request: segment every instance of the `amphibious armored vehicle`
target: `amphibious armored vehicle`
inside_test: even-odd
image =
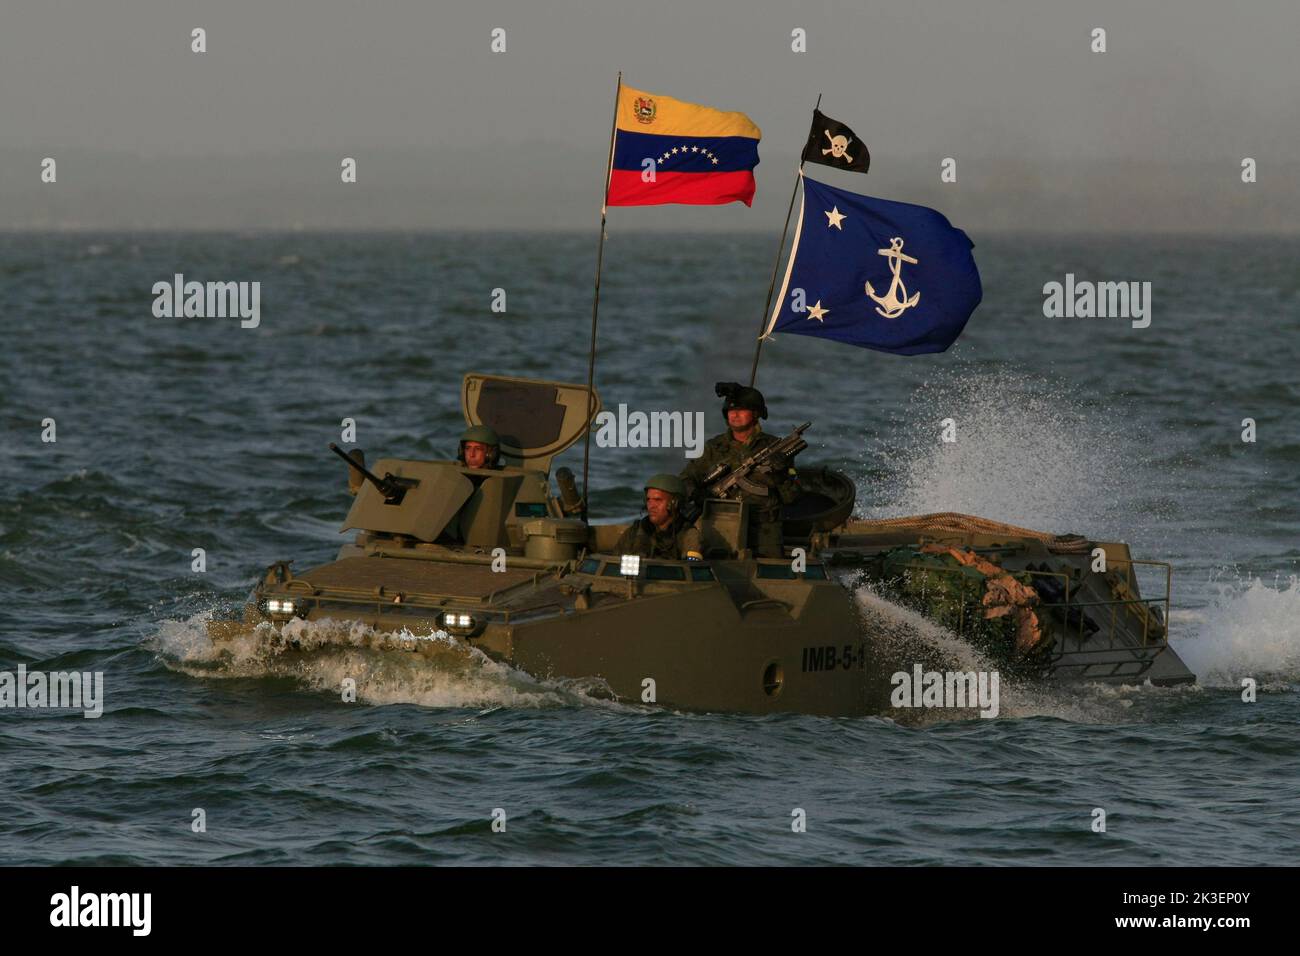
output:
[[[354,500],[341,530],[357,532],[331,563],[299,572],[277,561],[257,584],[241,620],[212,621],[208,629],[217,646],[237,635],[254,635],[272,653],[303,653],[291,622],[336,619],[378,645],[432,655],[445,635],[540,679],[594,680],[618,699],[690,710],[858,715],[889,712],[893,676],[929,659],[930,649],[880,614],[888,595],[957,633],[981,637],[983,660],[1043,679],[1175,683],[1195,680],[1168,644],[1168,566],[1134,561],[1123,543],[1059,537],[952,513],[881,521],[853,519],[854,483],[833,469],[798,462],[804,495],[784,512],[784,558],[756,558],[746,539],[747,504],[731,500],[706,500],[698,523],[706,551],[703,561],[654,560],[612,553],[625,523],[588,523],[570,472],[550,469],[555,457],[579,440],[601,406],[599,396],[581,385],[472,373],[464,377],[460,404],[469,425],[487,424],[501,436],[502,467],[476,470],[456,461],[382,459],[364,469],[343,465]],[[1138,592],[1142,569],[1159,573],[1163,592],[1149,599]]]

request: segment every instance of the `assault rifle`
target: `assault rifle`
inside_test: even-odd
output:
[[[811,426],[811,422],[805,422],[785,437],[753,454],[733,468],[724,463],[719,465],[703,479],[701,485],[704,498],[720,498],[739,499],[745,494],[766,498],[771,493],[767,479],[775,472],[788,466],[795,456],[807,447],[807,442],[802,439],[802,433]]]

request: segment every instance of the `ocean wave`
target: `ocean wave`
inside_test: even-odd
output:
[[[913,610],[891,602],[866,585],[855,589],[855,598],[873,639],[892,660],[915,660],[927,669],[984,672],[999,671],[998,665],[962,637]],[[1131,719],[1132,696],[1145,690],[1161,692],[1166,688],[1118,687],[1087,683],[1065,684],[1021,678],[1015,680],[999,673],[998,718],[1050,717],[1078,724],[1099,724]],[[984,720],[975,707],[962,712],[947,708],[933,711],[903,709],[889,715],[905,726],[927,726],[952,721],[955,713],[969,719]]]
[[[1283,690],[1300,682],[1300,576],[1277,576],[1271,584],[1254,575],[1212,582],[1213,598],[1206,607],[1173,615],[1171,623],[1186,625],[1193,632],[1188,636],[1172,640],[1176,651],[1207,686],[1240,688],[1242,678],[1253,678],[1260,690]]]
[[[281,626],[264,623],[242,630],[230,638],[214,643],[207,630],[214,613],[205,610],[184,620],[164,620],[150,643],[167,667],[200,678],[261,677],[292,678],[317,691],[342,695],[345,680],[355,681],[356,700],[369,704],[412,704],[434,708],[512,708],[535,709],[594,706],[640,712],[643,708],[618,703],[606,685],[600,680],[541,680],[489,657],[480,650],[442,632],[425,634],[379,631],[361,622],[295,620]]]
[[[884,477],[859,483],[859,501],[873,502],[869,517],[957,511],[1056,533],[1081,533],[1097,536],[1117,530],[1122,540],[1131,540],[1134,529],[1146,527],[1156,515],[1149,500],[1136,500],[1148,484],[1139,479],[1156,447],[1143,444],[1135,420],[1111,408],[1089,403],[1075,385],[1016,369],[973,372],[968,367],[940,370],[934,379],[920,386],[907,404],[906,418],[871,460],[888,462]],[[941,441],[941,423],[951,418],[955,441]],[[1161,510],[1176,510],[1178,500],[1170,497]]]

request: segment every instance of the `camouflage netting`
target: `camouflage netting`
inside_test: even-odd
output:
[[[1013,670],[1031,670],[1050,644],[1036,610],[1040,600],[1028,574],[1009,572],[973,551],[939,544],[916,546],[902,546],[882,554],[870,574],[888,597],[913,609],[963,637],[995,661]]]

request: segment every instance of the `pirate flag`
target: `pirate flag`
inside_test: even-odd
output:
[[[815,109],[813,122],[801,161],[820,164],[844,170],[867,173],[869,168],[870,156],[866,147],[849,127]]]

